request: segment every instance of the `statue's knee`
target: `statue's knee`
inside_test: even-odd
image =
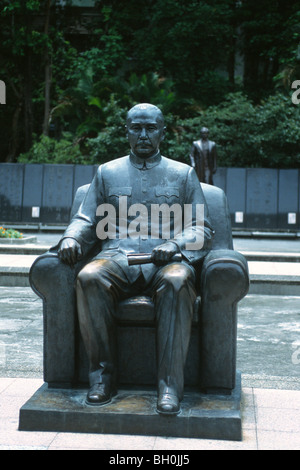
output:
[[[190,269],[184,265],[173,264],[166,267],[163,274],[165,284],[171,286],[173,290],[178,292],[184,287],[188,285],[193,282],[193,277]]]
[[[104,260],[99,260],[96,262],[92,262],[83,267],[83,269],[78,273],[77,278],[77,283],[78,283],[83,287],[101,283],[101,279],[105,276],[106,272]]]
[[[85,267],[78,273],[76,281],[77,287],[81,287],[83,290],[95,282],[96,277],[96,273],[91,269],[89,267]]]
[[[84,291],[90,289],[97,289],[97,291],[102,293],[102,295],[109,293],[112,289],[112,285],[109,272],[106,269],[104,260],[100,260],[100,262],[94,263],[93,262],[87,265],[81,270],[77,276],[77,283],[76,288]]]

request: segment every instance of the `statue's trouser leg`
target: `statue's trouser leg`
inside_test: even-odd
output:
[[[111,386],[114,387],[116,382],[115,377],[116,372],[115,368],[116,360],[116,336],[114,315],[117,304],[119,300],[120,293],[126,289],[128,282],[123,272],[116,263],[106,259],[94,260],[86,266],[78,275],[76,288],[79,323],[82,336],[89,360],[90,370],[90,385],[97,383],[106,383],[109,381]]]
[[[180,400],[183,398],[184,382],[184,367],[188,350],[191,331],[194,304],[196,299],[195,280],[195,273],[193,268],[183,263],[174,263],[161,268],[155,277],[153,286],[154,290],[154,298],[156,310],[157,330],[157,352],[158,374],[158,391],[160,394],[165,392],[174,393],[178,396]]]

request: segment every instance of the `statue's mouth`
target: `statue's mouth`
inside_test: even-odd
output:
[[[152,145],[149,143],[140,143],[136,145],[138,146],[136,147],[141,148],[152,148]]]

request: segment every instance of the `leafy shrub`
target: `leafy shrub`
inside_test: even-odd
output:
[[[86,155],[85,162],[89,162],[92,164],[98,164],[106,162],[122,156],[128,153],[128,143],[125,129],[125,125],[127,110],[120,107],[112,97],[105,107],[104,111],[106,116],[106,126],[98,133],[97,137],[87,139],[85,145],[85,151]]]
[[[241,92],[227,95],[226,99],[220,105],[209,107],[191,119],[177,120],[176,127],[169,138],[168,147],[168,156],[189,162],[188,157],[192,141],[200,138],[200,130],[202,126],[208,127],[210,131],[210,139],[216,141],[218,149],[218,166],[241,167],[300,168],[300,106],[296,106],[291,103],[290,97],[280,94],[270,96],[267,100],[256,106]]]
[[[73,163],[84,164],[84,156],[81,151],[78,143],[74,143],[74,137],[69,133],[64,133],[62,139],[58,140],[47,136],[41,135],[39,139],[36,141],[28,152],[20,155],[17,162],[24,163],[51,163],[64,164]]]
[[[225,99],[218,105],[210,106],[203,110],[194,110],[192,117],[183,119],[163,108],[167,130],[166,137],[161,146],[162,154],[170,158],[189,163],[189,153],[193,141],[200,138],[200,130],[202,126],[208,127],[210,131],[210,139],[216,141],[218,152],[218,166],[233,167],[300,168],[300,105],[293,105],[289,96],[278,93],[270,97],[258,105],[254,105],[244,94],[239,92],[226,95]],[[127,154],[129,149],[125,129],[125,122],[128,106],[120,105],[113,95],[102,107],[105,123],[103,127],[95,138],[87,138],[83,140],[83,144],[79,145],[79,138],[65,133],[60,141],[43,136],[36,142],[28,153],[21,155],[18,162],[47,163],[66,163],[99,164]]]

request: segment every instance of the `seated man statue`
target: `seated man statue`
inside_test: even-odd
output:
[[[65,231],[59,246],[59,258],[72,266],[101,239],[101,250],[79,272],[76,283],[77,304],[80,328],[89,361],[89,376],[90,386],[85,403],[92,405],[102,405],[110,402],[113,395],[117,393],[115,312],[119,301],[140,294],[152,296],[156,317],[157,371],[158,396],[157,409],[158,413],[175,414],[179,413],[184,387],[184,367],[189,344],[193,309],[196,297],[195,280],[195,266],[207,253],[210,248],[213,232],[208,219],[207,209],[203,193],[194,169],[189,166],[161,156],[159,146],[165,135],[164,119],[162,113],[155,105],[139,104],[130,109],[127,116],[126,129],[131,150],[130,155],[113,160],[100,166],[78,211]],[[129,265],[127,254],[151,253],[151,263],[142,265]],[[157,211],[158,207],[166,222],[161,223]],[[182,258],[178,261],[171,260],[176,255]],[[169,207],[168,217],[162,211]],[[182,229],[178,228],[182,220],[184,224]],[[199,214],[202,207],[202,221]],[[138,218],[132,218],[139,212]]]

